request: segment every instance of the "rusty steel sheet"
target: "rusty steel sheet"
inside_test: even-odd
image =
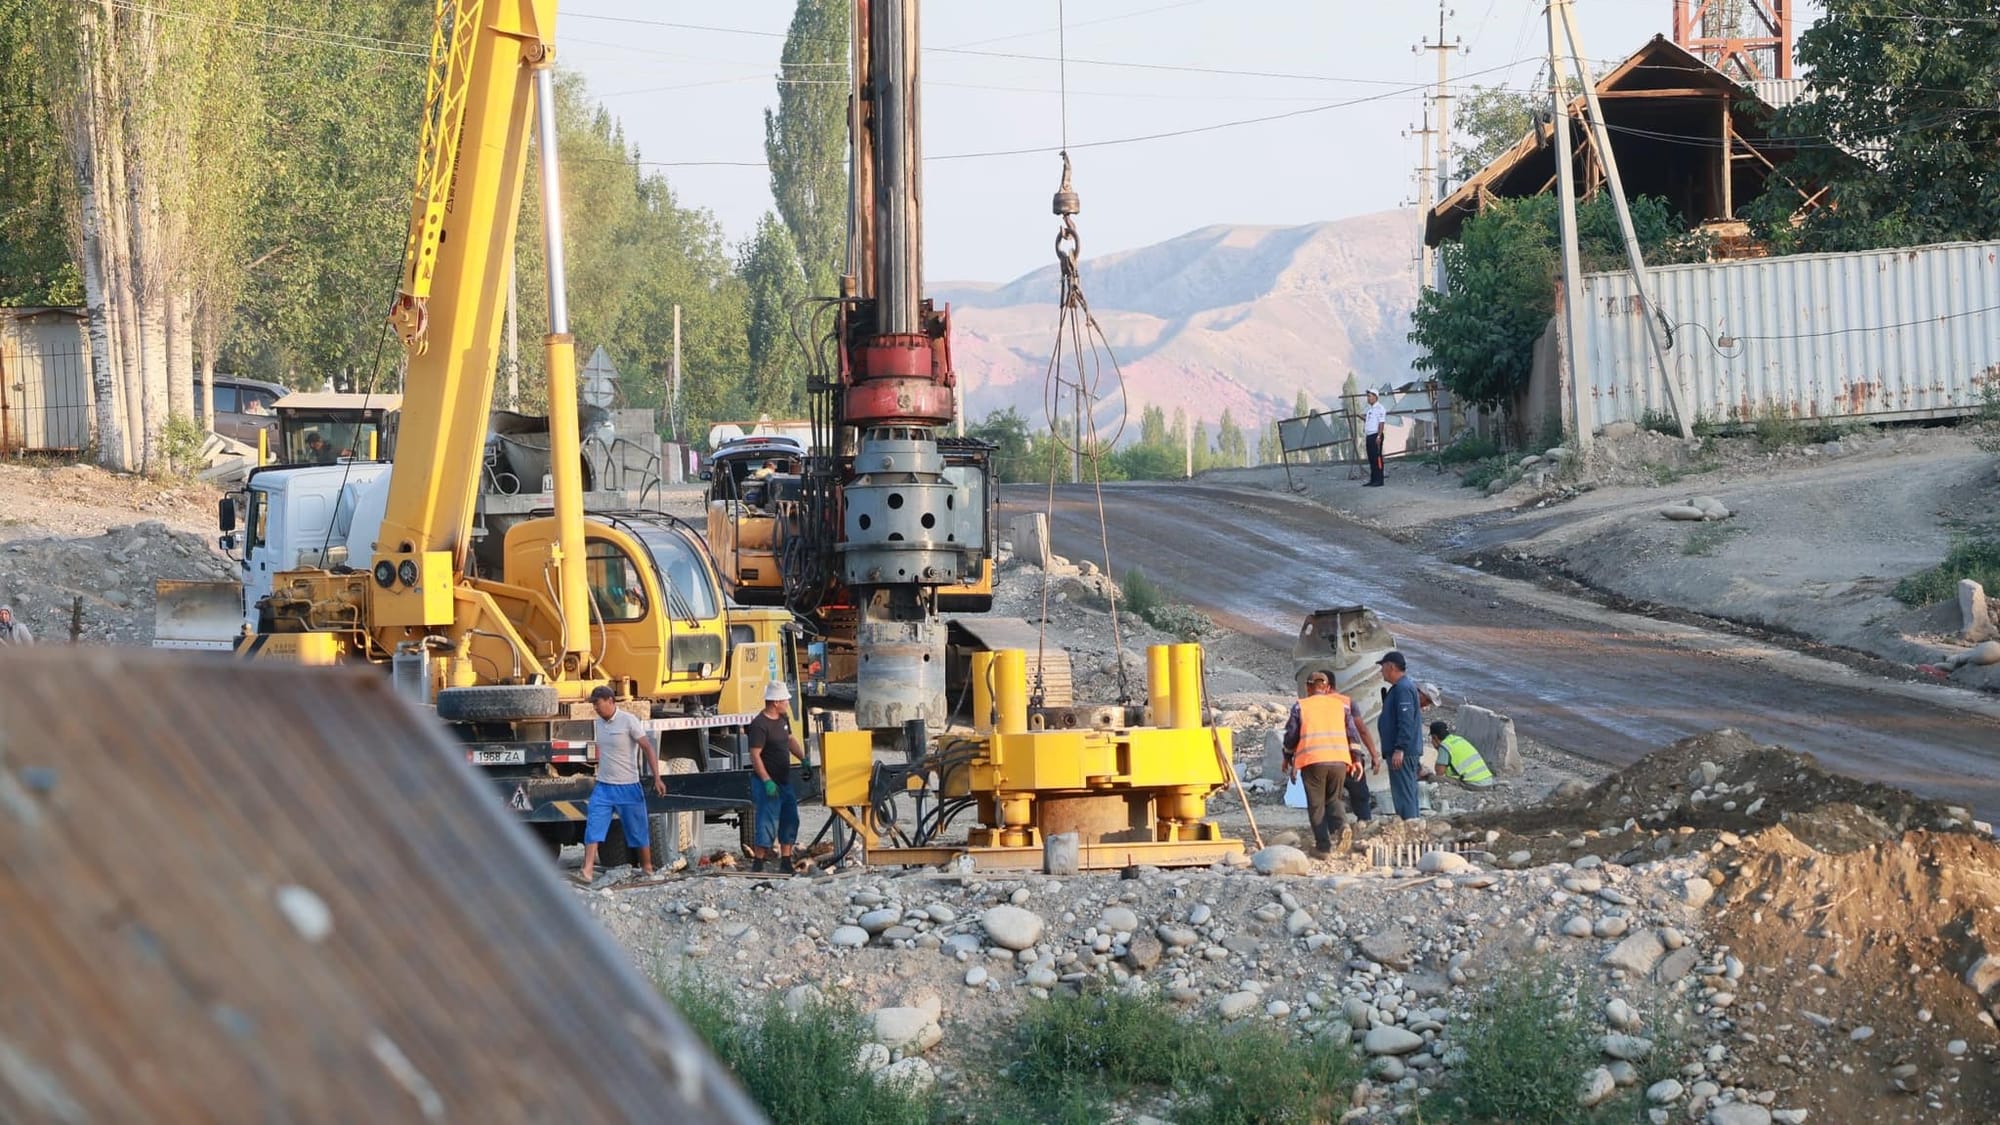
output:
[[[714,1058],[592,919],[446,733],[371,671],[226,664],[188,653],[48,648],[0,650],[0,1121],[687,1121],[750,1122],[762,1119]]]

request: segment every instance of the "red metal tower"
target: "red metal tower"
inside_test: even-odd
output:
[[[1676,43],[1718,69],[1744,80],[1793,78],[1792,48],[1794,0],[1674,0],[1673,36]]]

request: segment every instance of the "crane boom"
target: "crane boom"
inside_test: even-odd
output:
[[[560,582],[558,604],[578,610],[561,615],[564,650],[588,653],[589,622],[582,564],[584,544],[572,341],[567,333],[552,111],[555,0],[444,0],[438,5],[421,148],[403,276],[391,315],[408,351],[399,446],[374,560],[375,593],[372,620],[377,627],[430,628],[451,624],[457,612],[450,591],[466,562],[491,403],[510,260],[524,190],[530,128],[537,113],[550,272],[550,334],[546,339],[551,456],[560,529],[550,556]]]

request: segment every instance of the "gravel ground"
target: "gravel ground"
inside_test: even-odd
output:
[[[1575,782],[1551,803],[1480,816],[1365,827],[1351,849],[1319,863],[1281,843],[1234,865],[1055,878],[849,867],[810,878],[701,873],[643,885],[612,871],[576,895],[645,970],[661,978],[689,971],[796,1004],[838,995],[865,1011],[883,1050],[861,1064],[936,1085],[961,1107],[977,1104],[983,1082],[1005,1059],[1008,1026],[1026,1003],[1061,991],[1104,986],[1160,994],[1202,1021],[1261,1022],[1350,1044],[1369,1069],[1348,1120],[1402,1119],[1462,1061],[1453,1038],[1485,986],[1534,962],[1555,965],[1603,1022],[1603,1073],[1549,1076],[1656,1121],[1989,1121],[2000,1108],[1991,1068],[2000,1044],[1988,1003],[1999,1000],[2000,950],[2000,850],[1958,810],[1823,773],[1811,760],[1722,732],[1669,747],[1589,788]]]

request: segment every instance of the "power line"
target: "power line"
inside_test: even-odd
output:
[[[1069,58],[1068,64],[1153,71],[1364,85],[1403,85],[1402,80],[1359,78],[1327,75],[1206,67],[1188,64],[1149,63],[1136,61]],[[571,12],[567,18],[592,20],[720,34],[728,34],[767,38],[786,38],[788,33],[589,13]],[[960,47],[925,47],[924,52],[931,53],[1054,63],[1064,61],[1054,56],[1017,52],[989,51]],[[845,40],[823,38],[810,41],[844,45]]]
[[[1390,91],[1275,113],[1203,125],[1095,141],[1076,142],[1066,146],[1072,150],[1111,147],[1196,135],[1290,119],[1402,97],[1428,89],[1430,83],[1418,83]],[[979,151],[926,156],[925,161],[951,161],[1027,155],[1044,155],[1062,151],[1062,146],[1035,146],[1013,149]],[[622,161],[626,163],[652,167],[768,167],[765,161]],[[1472,77],[1514,67],[1520,59],[1503,65],[1469,73],[1463,77]]]
[[[128,0],[110,0],[113,7],[125,11],[192,23],[227,27],[272,38],[324,46],[333,46],[397,56],[430,58],[428,46],[405,41],[290,25],[249,22],[151,6]],[[90,0],[75,0],[80,5],[87,5]]]

